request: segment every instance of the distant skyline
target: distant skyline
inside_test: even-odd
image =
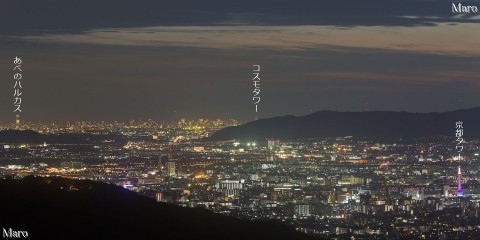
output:
[[[423,112],[446,111],[480,106],[480,14],[455,15],[451,13],[451,1],[381,1],[377,0],[359,1],[352,0],[334,1],[245,1],[234,3],[216,0],[171,2],[146,0],[134,1],[76,1],[42,0],[33,2],[25,0],[2,3],[0,9],[0,72],[3,79],[0,83],[0,122],[14,121],[12,68],[15,55],[23,59],[24,93],[22,119],[28,121],[118,120],[123,121],[135,119],[174,120],[182,118],[233,118],[242,121],[252,121],[255,116],[251,81],[253,64],[261,64],[262,98],[259,108],[258,118],[288,115],[304,115],[321,110],[362,111],[367,101],[369,110]]]

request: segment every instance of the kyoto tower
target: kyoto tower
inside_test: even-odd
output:
[[[458,184],[458,188],[456,194],[458,196],[463,196],[463,193],[461,185],[461,175],[462,175],[460,166],[458,167],[458,171],[457,175],[458,174],[457,178]]]

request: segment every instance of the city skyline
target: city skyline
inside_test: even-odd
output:
[[[0,186],[5,193],[0,208],[4,238],[63,239],[71,237],[111,239],[306,239],[476,239],[480,230],[480,41],[480,0],[261,0],[226,1],[222,0],[8,0],[0,3],[0,151]]]

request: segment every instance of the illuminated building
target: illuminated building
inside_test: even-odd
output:
[[[463,196],[463,191],[461,185],[461,169],[459,165],[458,170],[457,176],[458,188],[456,194],[458,196]]]
[[[167,163],[167,175],[170,176],[175,176],[176,172],[175,174],[175,162],[170,161],[168,162]]]
[[[61,167],[62,168],[77,169],[81,169],[85,167],[85,165],[81,162],[72,161],[70,162],[62,162],[60,163]]]
[[[217,182],[217,187],[218,191],[223,193],[226,196],[238,196],[240,193],[240,191],[243,187],[243,181],[239,180],[225,180],[218,183]]]
[[[163,202],[164,200],[164,198],[163,193],[159,192],[157,193],[156,193],[155,197],[157,202]]]
[[[306,217],[310,216],[310,206],[306,204],[297,204],[294,209],[294,213],[296,217]]]
[[[272,139],[267,139],[267,146],[269,150],[273,150],[275,147],[275,141]]]
[[[20,129],[20,115],[17,114],[16,117],[16,122],[15,129],[18,130]]]

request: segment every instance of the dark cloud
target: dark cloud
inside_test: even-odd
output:
[[[6,81],[0,81],[0,120],[9,121],[13,119],[13,104],[12,59],[16,56],[24,57],[24,119],[32,121],[92,120],[175,119],[183,117],[231,117],[250,121],[255,115],[252,101],[251,64],[262,64],[262,97],[259,118],[289,114],[303,114],[322,109],[357,111],[362,110],[364,101],[368,101],[371,110],[443,111],[458,108],[457,101],[462,98],[464,107],[473,107],[479,102],[480,62],[478,51],[466,52],[471,46],[456,47],[458,43],[476,43],[477,32],[461,31],[462,26],[477,31],[470,23],[480,23],[478,15],[452,15],[450,0],[333,0],[329,1],[299,0],[232,1],[208,0],[161,1],[156,0],[4,0],[0,4],[0,74]],[[150,26],[180,26],[166,29],[142,28]],[[297,25],[316,25],[329,27],[291,27]],[[440,23],[459,24],[452,28]],[[393,42],[391,36],[406,40]],[[205,26],[197,28],[182,28],[181,26]],[[441,42],[439,36],[451,36]],[[226,26],[220,30],[209,26]],[[356,26],[376,26],[367,29]],[[415,26],[435,26],[421,29]],[[391,26],[413,27],[399,29]],[[262,25],[259,30],[251,25]],[[353,41],[344,41],[356,37]]]
[[[130,27],[161,26],[194,26],[217,25],[326,25],[350,27],[355,26],[426,26],[444,22],[455,23],[463,23],[467,22],[480,23],[479,19],[473,19],[474,15],[454,15],[451,11],[451,0],[361,0],[331,0],[327,1],[297,0],[230,1],[220,0],[183,0],[173,1],[151,0],[6,0],[0,4],[0,33],[4,35],[19,35],[36,33],[61,32],[68,32],[72,33],[97,28]]]

